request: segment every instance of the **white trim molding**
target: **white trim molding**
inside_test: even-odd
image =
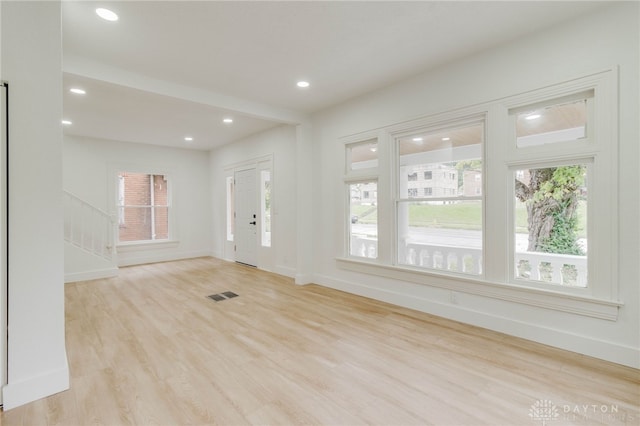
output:
[[[296,272],[295,268],[288,266],[280,265],[276,265],[273,271],[274,273],[295,279],[296,277]]]
[[[295,277],[295,284],[298,285],[305,285],[314,283],[314,275],[312,274],[296,274]]]
[[[10,383],[2,388],[3,410],[8,410],[28,403],[69,389],[70,384],[68,364],[57,370],[22,381]]]
[[[618,297],[617,266],[618,262],[617,193],[620,182],[617,176],[618,135],[617,130],[618,115],[617,106],[618,93],[617,66],[586,76],[483,103],[440,113],[341,138],[342,144],[367,140],[377,133],[379,141],[390,141],[423,129],[444,129],[483,121],[485,125],[485,152],[483,156],[483,193],[481,275],[464,274],[453,270],[412,266],[400,261],[399,238],[400,221],[399,202],[415,201],[399,197],[399,153],[397,146],[378,149],[380,168],[355,176],[343,175],[343,184],[347,185],[356,179],[378,176],[379,195],[377,258],[351,256],[348,249],[350,240],[348,203],[343,202],[342,253],[338,255],[337,266],[344,270],[434,287],[556,311],[609,321],[617,321],[620,307],[625,304]],[[515,240],[514,171],[519,167],[547,167],[583,163],[589,166],[589,192],[588,214],[589,256],[584,258],[585,285],[560,285],[519,277],[515,272],[516,247]],[[554,105],[558,100],[581,99],[589,93],[587,107],[589,124],[586,138],[534,147],[517,148],[514,111],[538,105]],[[395,192],[396,196],[390,200],[383,198]]]
[[[119,267],[153,263],[202,257],[209,257],[211,254],[209,250],[191,251],[166,251],[137,251],[141,255],[120,256],[118,262]]]
[[[409,268],[371,263],[348,258],[340,258],[336,260],[338,267],[354,272],[369,274],[443,289],[538,307],[611,321],[616,321],[618,317],[618,310],[624,303],[570,294],[531,287],[494,283],[478,279],[456,277],[448,275],[425,272]]]
[[[103,269],[87,271],[73,273],[69,273],[65,274],[65,283],[69,283],[83,281],[87,281],[108,278],[117,277],[119,273],[119,269],[116,267]]]
[[[418,296],[376,287],[366,284],[337,279],[324,275],[315,275],[315,282],[320,285],[422,312],[460,322],[472,325],[566,350],[583,354],[634,368],[640,368],[640,351],[635,348],[566,331],[548,327],[469,309],[464,306],[444,303]],[[338,264],[355,266],[351,270],[357,269],[359,263],[349,259],[339,259]],[[372,266],[387,269],[383,266],[374,265]]]

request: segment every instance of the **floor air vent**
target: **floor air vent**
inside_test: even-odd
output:
[[[229,299],[236,297],[239,295],[230,291],[226,291],[226,292],[211,295],[207,296],[209,298],[217,302]]]

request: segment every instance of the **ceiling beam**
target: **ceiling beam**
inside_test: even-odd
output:
[[[81,76],[143,91],[207,105],[243,115],[284,124],[298,124],[308,121],[308,116],[302,113],[249,100],[213,92],[203,89],[154,78],[96,62],[65,53],[63,60],[63,72]]]

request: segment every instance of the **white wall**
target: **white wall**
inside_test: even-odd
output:
[[[66,135],[64,139],[63,162],[64,166],[63,179],[63,188],[93,205],[110,213],[115,212],[116,192],[116,171],[123,170],[146,172],[165,173],[169,175],[172,195],[172,213],[175,218],[175,244],[157,246],[151,245],[137,248],[119,248],[118,253],[118,262],[120,266],[211,255],[211,200],[209,162],[209,152],[114,141],[102,140]],[[84,264],[67,264],[67,270],[76,274],[91,272],[87,269],[95,266],[88,262]],[[80,257],[74,257],[72,262],[82,262]]]
[[[233,171],[234,166],[253,163],[257,159],[271,156],[273,161],[272,182],[272,246],[268,249],[261,247],[258,268],[293,277],[296,272],[296,217],[296,127],[282,125],[211,151],[210,162],[212,180],[213,208],[213,256],[229,260],[234,260],[233,243],[226,242],[226,191],[225,180]]]
[[[624,364],[640,367],[640,314],[637,264],[640,257],[639,218],[638,127],[638,63],[639,41],[637,3],[624,3],[601,9],[592,14],[448,65],[313,115],[314,151],[315,281],[321,284],[425,311],[446,317]],[[430,286],[428,277],[420,284],[348,271],[337,266],[336,257],[342,256],[344,220],[344,147],[340,138],[417,118],[486,102],[602,71],[619,64],[620,141],[619,172],[620,192],[619,221],[619,299],[624,303],[615,322],[469,294],[460,294],[455,305],[450,302],[448,290]]]
[[[55,2],[2,2],[2,78],[10,84],[10,116],[9,283],[8,385],[3,388],[4,409],[8,409],[66,389],[69,385],[69,376],[65,346],[64,321],[62,167],[62,146],[61,123],[62,109],[61,30],[60,4]]]

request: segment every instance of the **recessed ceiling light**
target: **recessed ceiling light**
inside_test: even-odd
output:
[[[376,146],[372,146],[370,149],[371,152],[375,152],[377,151],[377,147]]]
[[[184,140],[188,142],[193,141],[193,137],[187,136],[188,137],[184,137]]]
[[[71,92],[75,94],[83,95],[86,94],[86,91],[82,89],[78,88],[71,88],[70,91]]]
[[[119,19],[118,15],[114,12],[108,9],[102,8],[97,8],[96,10],[96,14],[103,19],[109,21],[116,21]]]
[[[302,88],[308,88],[310,85],[310,83],[306,81],[299,81],[296,83],[297,87]]]
[[[63,120],[60,122],[64,125],[71,125],[72,123],[71,121],[67,120]]]
[[[541,115],[539,114],[531,114],[527,116],[524,118],[528,120],[533,120],[541,117]]]
[[[445,141],[449,141],[450,139],[450,137],[444,137],[440,140]]]
[[[231,118],[224,118],[223,121],[225,124],[229,124],[233,123],[233,119]]]
[[[422,142],[423,140],[423,138],[421,137],[414,137],[412,140],[415,142]]]

